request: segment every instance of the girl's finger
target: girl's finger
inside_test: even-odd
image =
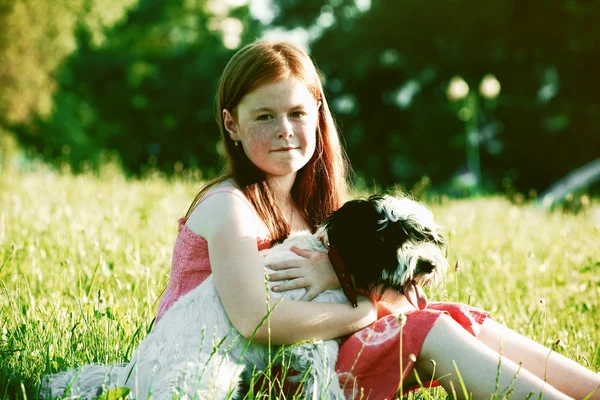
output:
[[[300,288],[307,287],[308,283],[303,279],[301,278],[297,278],[299,279],[294,279],[289,281],[283,282],[272,288],[273,291],[277,292],[281,292]]]
[[[306,294],[301,298],[301,301],[311,301],[315,298],[318,293],[314,292],[313,292],[310,290],[308,290]]]
[[[302,257],[306,258],[310,258],[314,252],[309,250],[301,249],[300,249],[296,247],[292,247],[290,250],[296,254]]]
[[[283,270],[291,268],[296,268],[299,266],[297,261],[291,260],[287,260],[289,261],[282,261],[275,263],[270,264],[265,266],[273,270]]]
[[[269,281],[277,281],[295,279],[301,277],[300,270],[297,268],[291,268],[269,274]]]

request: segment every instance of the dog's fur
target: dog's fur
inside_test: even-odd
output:
[[[211,399],[235,398],[242,379],[248,382],[254,370],[263,371],[269,367],[269,354],[275,354],[276,348],[270,353],[268,346],[249,341],[237,333],[226,316],[211,276],[198,287],[180,298],[164,315],[161,320],[140,344],[129,363],[113,366],[90,365],[63,373],[45,377],[44,396],[70,394],[89,399],[96,397],[106,388],[127,387],[131,389],[131,397],[165,399],[175,396],[190,398]],[[406,294],[409,299],[421,298],[420,286],[439,281],[447,268],[443,240],[429,210],[410,199],[375,195],[366,200],[352,200],[331,215],[314,235],[307,232],[295,233],[283,242],[259,253],[266,265],[300,257],[290,251],[291,247],[317,251],[328,251],[321,239],[330,246],[337,248],[358,290],[365,293],[392,288]],[[282,353],[287,359],[289,369],[300,372],[294,379],[304,379],[304,398],[343,399],[343,394],[334,369],[339,346],[336,340],[305,343],[287,348]],[[325,291],[312,300],[318,302],[348,302],[341,289]],[[298,300],[307,292],[304,288],[281,293],[269,292],[270,297]]]

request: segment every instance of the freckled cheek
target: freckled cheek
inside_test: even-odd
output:
[[[248,131],[246,137],[245,144],[247,148],[269,148],[271,144],[271,136],[266,129],[253,129]]]

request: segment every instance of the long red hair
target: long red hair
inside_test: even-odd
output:
[[[341,145],[335,123],[330,112],[323,90],[320,74],[308,55],[296,46],[281,42],[258,41],[239,50],[231,59],[225,68],[220,80],[216,101],[217,105],[216,115],[226,155],[226,168],[221,176],[211,181],[197,194],[186,215],[188,217],[200,200],[211,187],[231,178],[244,194],[267,227],[272,240],[281,241],[290,234],[290,227],[276,201],[273,192],[265,178],[264,173],[251,163],[240,146],[237,148],[224,127],[223,110],[228,109],[235,115],[236,108],[244,96],[261,85],[292,77],[305,83],[317,102],[321,102],[318,112],[318,118],[315,153],[306,165],[298,171],[291,193],[293,201],[313,230],[331,213],[341,206],[347,194],[348,186],[347,178],[349,169],[346,155]]]

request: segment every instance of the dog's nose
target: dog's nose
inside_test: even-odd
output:
[[[432,272],[436,267],[436,263],[435,263],[430,260],[421,259],[417,262],[416,271],[414,271],[418,274],[428,274]]]

